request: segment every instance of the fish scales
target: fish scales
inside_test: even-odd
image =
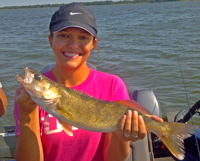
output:
[[[129,108],[120,104],[107,102],[91,97],[80,92],[78,92],[70,88],[66,89],[64,87],[60,87],[65,91],[63,94],[62,90],[59,92],[61,96],[60,101],[57,108],[60,114],[71,120],[75,123],[89,126],[95,130],[95,131],[99,131],[99,129],[105,129],[104,132],[109,132],[112,130],[117,128],[117,125],[122,116],[126,113]],[[64,98],[63,96],[65,92],[65,94],[74,95],[68,99]],[[112,110],[113,107],[116,110]],[[94,115],[96,113],[99,115]]]

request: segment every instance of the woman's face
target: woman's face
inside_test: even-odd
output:
[[[54,35],[49,36],[49,41],[54,52],[57,61],[60,65],[65,67],[66,68],[76,68],[81,66],[82,65],[86,65],[86,61],[90,55],[91,51],[97,43],[97,39],[94,39],[93,35],[92,35],[86,31],[80,28],[72,27],[68,28],[67,28],[55,33],[52,34]]]

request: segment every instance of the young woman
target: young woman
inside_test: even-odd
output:
[[[0,116],[1,118],[4,114],[6,110],[7,106],[7,99],[5,94],[2,88],[2,85],[0,81]]]
[[[16,134],[18,141],[16,152],[16,160],[29,161],[44,161],[102,161],[106,160],[109,161],[126,160],[129,155],[129,141],[136,141],[144,138],[146,134],[146,130],[143,119],[135,112],[128,111],[127,115],[123,115],[117,131],[109,134],[87,131],[73,127],[73,137],[68,136],[61,127],[56,119],[36,105],[22,87],[19,87],[16,93],[16,99],[14,112],[16,121]],[[83,92],[96,98],[108,101],[125,100],[130,99],[124,83],[120,78],[114,75],[96,71],[87,66],[87,60],[92,50],[97,43],[97,30],[96,21],[93,13],[83,5],[79,3],[72,3],[61,7],[52,17],[50,25],[50,32],[49,41],[56,58],[56,64],[54,68],[43,74],[53,80],[66,86]]]

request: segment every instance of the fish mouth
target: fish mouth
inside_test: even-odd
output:
[[[25,75],[21,75],[17,74],[15,76],[16,78],[22,85],[27,84],[31,84],[33,80],[32,75],[29,68],[27,67],[23,67],[25,71]]]

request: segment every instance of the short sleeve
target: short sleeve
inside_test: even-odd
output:
[[[113,90],[113,100],[111,101],[124,100],[130,100],[130,98],[125,84],[122,80],[122,79],[117,76],[115,76],[115,79],[114,77],[112,86]]]

